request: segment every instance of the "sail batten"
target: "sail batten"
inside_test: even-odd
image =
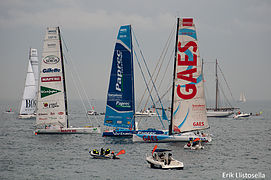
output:
[[[120,27],[117,38],[113,55],[112,67],[110,76],[110,80],[108,89],[106,109],[104,124],[106,126],[134,129],[134,115],[135,111],[134,92],[134,82],[133,61],[132,44],[131,25],[125,25]]]
[[[206,114],[206,105],[205,101],[203,84],[202,75],[202,63],[199,55],[198,44],[195,26],[192,18],[178,18],[178,23],[176,41],[176,56],[174,64],[174,75],[173,86],[172,113],[173,113],[170,128],[171,133],[178,133],[205,129],[209,127]]]

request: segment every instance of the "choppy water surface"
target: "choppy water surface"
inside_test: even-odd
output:
[[[183,150],[184,143],[164,143],[158,144],[158,148],[168,148],[172,150],[174,158],[183,162],[185,166],[184,170],[165,170],[151,169],[145,160],[146,153],[150,153],[155,144],[133,143],[131,139],[115,138],[103,138],[100,134],[94,135],[41,135],[35,136],[33,133],[35,120],[23,120],[19,119],[14,115],[1,114],[0,123],[0,179],[223,179],[223,173],[259,173],[265,174],[266,179],[271,179],[270,173],[271,161],[271,103],[265,103],[255,102],[242,108],[250,112],[261,110],[265,111],[262,117],[254,117],[244,120],[236,120],[232,118],[220,119],[213,118],[208,120],[211,127],[209,131],[213,136],[213,142],[205,146],[205,149],[200,151]],[[126,154],[121,156],[120,160],[106,160],[92,159],[88,153],[91,148],[109,147],[116,152],[122,149],[126,149]],[[71,124],[75,126],[85,125],[86,122],[84,113],[80,107],[71,105]],[[140,127],[160,127],[159,122],[153,118],[141,120]],[[5,110],[10,103],[1,103],[1,113]],[[95,120],[92,116],[91,118],[93,122],[97,121],[102,124],[103,122],[103,117],[99,117]],[[13,106],[17,106],[14,102]]]

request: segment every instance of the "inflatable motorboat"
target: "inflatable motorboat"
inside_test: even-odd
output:
[[[93,153],[95,152],[91,151],[89,152],[91,156],[95,159],[121,159],[115,155],[111,153],[106,155],[104,153],[104,155]]]
[[[125,154],[125,150],[121,150],[120,152],[115,155],[113,150],[110,154],[110,150],[108,147],[108,150],[107,148],[105,152],[102,148],[101,151],[102,152],[99,152],[95,149],[91,151],[89,151],[89,154],[95,159],[121,159],[118,156],[118,155],[123,154]]]
[[[146,157],[146,161],[149,163],[151,168],[164,169],[183,169],[184,166],[183,163],[172,158],[172,154],[169,152],[172,150],[164,149],[155,149],[153,152],[152,156],[148,156]]]

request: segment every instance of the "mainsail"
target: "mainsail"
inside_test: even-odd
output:
[[[131,29],[131,25],[125,25],[120,27],[118,34],[114,52],[113,57],[112,66],[109,85],[108,89],[106,109],[104,125],[114,127],[127,128],[134,129],[134,115],[135,111],[134,92],[134,83],[133,60],[132,40]]]
[[[199,54],[198,43],[195,26],[192,18],[184,18],[180,19],[178,18],[177,26],[176,45],[175,54],[174,71],[174,75],[172,97],[172,110],[171,117],[172,121],[170,125],[169,133],[178,133],[190,131],[197,130],[205,129],[209,127],[206,114],[206,105],[205,101],[202,74],[202,63]]]
[[[62,50],[60,31],[59,27],[47,28],[44,42],[41,65],[40,66],[40,73],[38,95],[37,112],[36,123],[38,126],[41,125],[56,127],[56,128],[63,127],[65,128],[68,127],[67,112],[66,90],[65,86],[64,65]]]
[[[38,56],[37,49],[31,48],[30,47],[29,57],[33,71],[35,79],[35,83],[38,90],[39,71],[38,70]]]
[[[28,68],[26,78],[25,85],[22,102],[21,101],[20,115],[30,115],[34,114],[34,113],[36,109],[36,87],[34,75],[33,70],[29,59],[28,61]]]

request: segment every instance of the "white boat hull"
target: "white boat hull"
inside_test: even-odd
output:
[[[238,119],[239,118],[246,118],[250,116],[250,114],[244,113],[236,115],[232,118]]]
[[[36,115],[32,114],[28,115],[19,115],[18,118],[21,119],[27,119],[36,118]]]
[[[232,111],[207,111],[207,117],[227,117],[235,113]]]
[[[201,138],[199,139],[203,142],[211,142],[212,140],[211,136],[210,135],[206,136],[197,135],[191,132],[189,133],[183,133],[176,135],[162,135],[156,134],[158,135],[144,134],[133,134],[133,142],[142,142],[151,143],[168,142],[186,142],[191,141],[197,138]]]
[[[97,134],[101,133],[101,131],[99,127],[88,127],[86,128],[69,128],[53,129],[37,129],[33,132],[37,135],[38,134]]]
[[[166,162],[167,161],[158,161],[154,160],[152,156],[148,156],[147,158],[146,156],[146,161],[150,164],[151,168],[166,169],[183,169],[184,166],[183,163],[174,159],[172,159],[168,165]]]

